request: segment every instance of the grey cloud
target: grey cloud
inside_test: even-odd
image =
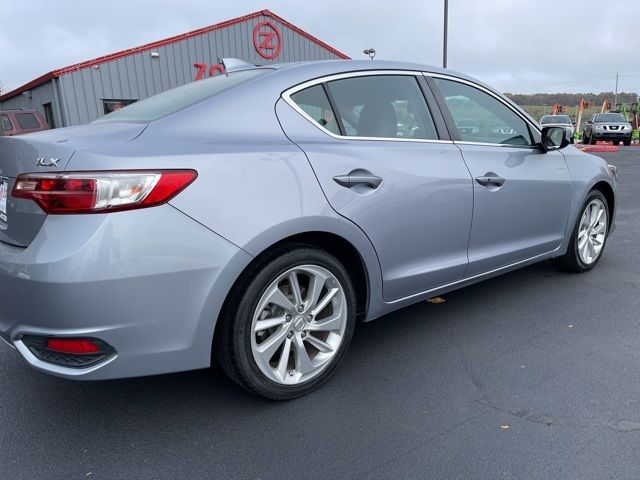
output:
[[[443,0],[414,0],[378,2],[334,0],[307,2],[297,0],[226,2],[206,0],[152,1],[112,0],[108,2],[64,0],[4,0],[2,7],[3,26],[0,32],[0,79],[7,88],[14,88],[50,70],[177,34],[261,9],[268,8],[329,44],[355,58],[363,58],[362,49],[376,47],[378,58],[408,60],[437,65],[441,64]],[[640,91],[640,66],[634,58],[640,3],[636,0],[618,0],[609,14],[601,0],[475,0],[450,0],[449,68],[473,75],[503,91],[517,92],[586,91],[612,90],[614,73],[621,72],[620,90]]]

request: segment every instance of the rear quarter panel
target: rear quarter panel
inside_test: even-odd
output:
[[[173,206],[251,255],[256,256],[278,241],[296,234],[318,231],[336,234],[350,242],[360,253],[369,277],[370,294],[369,315],[376,316],[381,307],[381,275],[377,256],[368,238],[356,225],[336,213],[329,205],[303,152],[285,137],[276,117],[274,107],[280,91],[267,92],[252,88],[246,95],[224,95],[150,124],[138,138],[124,145],[102,146],[77,152],[67,166],[67,170],[156,169],[183,168],[196,169],[199,178],[169,203]]]

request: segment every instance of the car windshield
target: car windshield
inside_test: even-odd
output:
[[[164,92],[120,109],[106,115],[92,123],[121,122],[135,122],[146,123],[160,118],[219,94],[260,75],[264,75],[272,70],[266,69],[251,69],[217,76],[204,80],[196,81]]]
[[[556,123],[561,124],[571,124],[571,121],[569,117],[565,115],[548,115],[541,118],[541,124],[554,124]]]
[[[597,114],[595,117],[594,121],[597,122],[626,122],[626,120],[622,114],[616,113],[606,113],[604,114]]]

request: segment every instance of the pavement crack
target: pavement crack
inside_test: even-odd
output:
[[[484,406],[522,419],[531,422],[540,424],[576,427],[604,428],[615,431],[624,433],[640,431],[640,422],[624,420],[611,420],[595,418],[566,417],[543,414],[531,410],[523,409],[512,409],[504,408],[476,399],[476,403]]]

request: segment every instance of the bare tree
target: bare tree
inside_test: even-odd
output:
[[[5,88],[5,84],[1,79],[0,82],[0,96],[4,94],[6,90]]]

